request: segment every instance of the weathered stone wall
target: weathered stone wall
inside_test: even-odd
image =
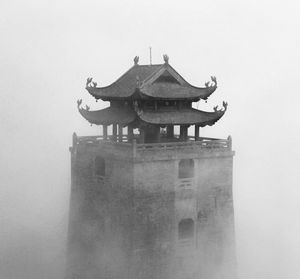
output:
[[[229,272],[230,278],[234,278],[233,268],[223,268],[234,265],[234,239],[232,193],[232,152],[212,152],[186,153],[176,150],[161,154],[158,150],[142,157],[134,157],[131,151],[98,145],[81,147],[72,151],[72,182],[70,211],[68,279],[79,278],[117,278],[158,279],[203,278],[215,278]],[[178,170],[179,160],[193,157],[195,170],[194,178],[178,179]],[[178,226],[180,220],[190,218],[194,221],[194,236],[190,239],[179,239]],[[94,160],[99,154],[105,159],[105,177],[94,176]]]
[[[195,155],[186,154],[182,156],[169,157],[169,160],[162,160],[158,152],[156,156],[152,155],[151,160],[143,160],[135,163],[134,172],[135,192],[141,193],[144,198],[141,202],[135,201],[145,211],[142,216],[149,216],[151,226],[158,226],[160,230],[151,232],[153,245],[157,254],[164,253],[165,264],[162,260],[158,264],[156,277],[153,273],[151,278],[197,278],[201,274],[210,278],[219,274],[229,273],[232,279],[234,275],[234,268],[230,267],[234,264],[234,239],[232,193],[232,153],[222,154],[210,153]],[[194,239],[179,240],[178,227],[180,220],[188,218],[194,219],[195,225]],[[195,175],[191,178],[182,179],[178,178],[178,167],[180,159],[192,158],[194,158],[195,166]],[[159,247],[169,247],[163,252]],[[163,200],[162,196],[171,197]]]
[[[132,203],[133,165],[125,161],[118,158],[117,153],[102,146],[98,146],[97,148],[83,147],[76,150],[72,156],[72,183],[70,207],[69,244],[69,259],[68,278],[128,278],[124,275],[128,272],[128,251],[130,251],[131,236],[129,232],[132,226]],[[95,160],[96,156],[102,156],[105,160],[105,176],[95,176]]]
[[[197,233],[197,247],[198,251],[202,251],[201,256],[203,264],[203,270],[204,274],[210,274],[211,270],[215,270],[225,278],[235,278],[235,254],[234,231],[234,218],[232,196],[232,156],[218,156],[220,157],[200,158],[197,161]],[[206,255],[204,258],[202,254]]]

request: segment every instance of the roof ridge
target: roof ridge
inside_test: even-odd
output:
[[[165,64],[137,64],[139,65],[135,65],[138,66],[161,66]]]

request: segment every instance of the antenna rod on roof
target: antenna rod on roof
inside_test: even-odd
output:
[[[152,47],[149,47],[150,53],[150,65],[152,65]]]

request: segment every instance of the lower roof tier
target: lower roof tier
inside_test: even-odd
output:
[[[109,107],[101,110],[91,111],[90,111],[86,109],[80,108],[79,109],[80,114],[88,121],[92,124],[101,125],[107,125],[116,124],[125,125],[125,126],[135,121],[136,117],[136,115],[135,111],[128,107],[129,108],[119,108]]]
[[[225,111],[207,112],[190,108],[191,109],[186,109],[178,111],[144,111],[138,116],[141,120],[147,123],[157,125],[199,125],[201,128],[207,125],[211,126],[216,122],[223,116]]]
[[[224,114],[227,108],[227,103],[223,102],[223,110],[214,109],[214,112],[207,112],[190,108],[178,110],[160,110],[162,109],[154,110],[138,110],[136,111],[130,107],[122,107],[120,108],[110,107],[100,110],[94,111],[90,111],[89,108],[85,109],[78,106],[79,112],[86,120],[92,124],[101,125],[119,124],[123,126],[126,126],[130,124],[134,124],[134,126],[140,126],[137,124],[145,123],[155,125],[198,125],[202,127],[209,125],[210,126],[219,120]]]

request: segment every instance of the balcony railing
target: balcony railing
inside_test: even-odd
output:
[[[230,136],[226,139],[218,139],[214,138],[200,137],[195,142],[194,137],[188,137],[186,141],[180,141],[179,136],[175,136],[174,138],[169,141],[156,143],[139,143],[138,135],[134,135],[133,140],[129,143],[127,134],[122,136],[122,142],[119,137],[117,139],[110,136],[106,139],[102,136],[84,136],[78,137],[74,132],[73,139],[73,148],[80,146],[97,146],[101,144],[105,144],[109,147],[120,149],[124,150],[125,149],[129,151],[132,150],[134,158],[139,152],[141,154],[145,152],[158,151],[178,150],[185,149],[183,150],[196,149],[205,150],[209,151],[218,150],[223,151],[232,151],[232,141]]]
[[[208,149],[219,149],[219,148],[223,149],[227,149],[231,148],[231,141],[227,139],[221,139],[203,138],[199,138],[199,140],[197,141],[172,142],[151,143],[141,144],[137,144],[137,149],[139,150],[160,149],[169,150],[167,149],[181,148],[185,148],[189,147],[191,148],[200,147]]]

